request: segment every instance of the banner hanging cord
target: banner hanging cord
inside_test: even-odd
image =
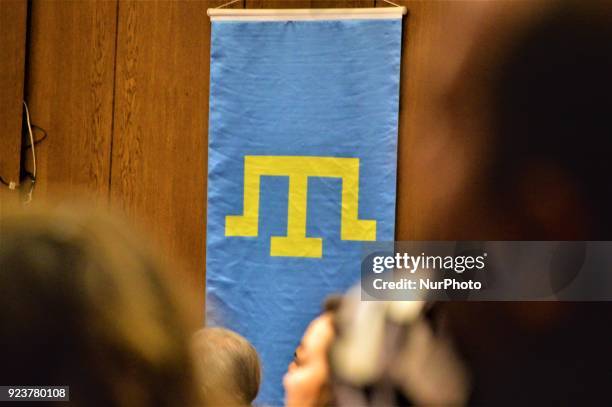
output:
[[[383,0],[383,1],[396,7],[401,7],[401,6],[391,1],[387,0]]]
[[[219,9],[230,5],[239,1],[242,1],[240,0],[232,0],[228,2],[221,5],[215,8],[218,9]]]

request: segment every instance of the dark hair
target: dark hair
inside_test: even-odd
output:
[[[579,234],[565,233],[562,223],[557,225],[557,235],[539,233],[538,224],[525,225],[523,218],[522,240],[563,239],[608,240],[612,234],[612,185],[608,180],[612,167],[612,122],[610,114],[612,94],[612,8],[609,2],[560,1],[547,4],[544,8],[519,21],[491,20],[497,27],[478,38],[454,90],[451,104],[457,118],[484,113],[487,127],[483,141],[487,146],[487,161],[481,166],[483,198],[506,215],[506,219],[521,219],[523,207],[517,200],[517,187],[528,177],[533,164],[550,166],[563,174],[562,178],[543,180],[551,184],[570,183],[556,187],[573,187],[583,213],[569,213],[567,221],[584,220],[584,231]],[[443,311],[440,315],[472,375],[472,403],[479,405],[568,404],[609,404],[612,399],[606,383],[612,361],[612,354],[609,350],[610,303],[500,303],[454,303],[437,304]],[[538,193],[544,207],[555,204],[556,197]],[[562,222],[557,217],[550,222]]]
[[[71,405],[92,406],[187,406],[192,404],[193,387],[187,331],[173,293],[162,278],[158,265],[136,241],[110,219],[79,208],[60,210],[28,211],[0,218],[0,326],[2,333],[0,382],[7,385],[55,385],[70,386]]]
[[[563,2],[537,24],[523,32],[501,67],[499,76],[493,89],[493,133],[497,135],[493,178],[497,186],[503,185],[527,160],[546,160],[559,167],[576,183],[594,220],[589,226],[590,239],[598,240],[612,235],[612,186],[608,180],[612,169],[612,124],[611,118],[612,94],[612,9],[608,6]]]
[[[323,312],[328,312],[332,314],[333,316],[341,307],[343,298],[342,295],[336,294],[332,294],[328,296],[324,299],[323,306]]]
[[[560,172],[583,208],[580,214],[586,232],[579,236],[544,236],[552,239],[565,237],[595,240],[605,240],[612,236],[612,185],[608,180],[612,167],[612,125],[610,109],[612,101],[612,3],[606,2],[566,1],[557,1],[517,21],[492,21],[497,27],[489,27],[476,42],[455,88],[452,100],[457,114],[466,117],[487,114],[487,161],[481,172],[486,175],[483,185],[488,198],[499,208],[504,208],[517,218],[524,206],[517,199],[517,187],[522,179],[531,175],[532,164],[546,165]],[[556,205],[552,196],[549,202],[543,201],[541,206]],[[529,238],[537,238],[536,224]],[[557,225],[556,231],[563,231],[563,225]],[[548,200],[543,193],[541,199]]]

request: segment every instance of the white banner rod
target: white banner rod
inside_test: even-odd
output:
[[[335,9],[236,9],[210,8],[206,11],[212,21],[259,21],[292,20],[332,20],[355,19],[398,19],[407,13],[406,7],[382,7],[378,8],[357,8]]]

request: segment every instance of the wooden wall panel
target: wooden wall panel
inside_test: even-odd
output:
[[[82,2],[33,0],[31,10],[31,22],[29,60],[27,76],[27,97],[33,123],[45,129],[49,138],[37,146],[38,164],[38,182],[34,195],[35,199],[43,199],[49,195],[62,195],[86,192],[87,198],[99,202],[108,202],[111,140],[117,2],[104,0]]]
[[[19,201],[20,197],[18,190],[11,190],[7,187],[3,186],[0,186],[0,218],[4,214],[12,210],[19,205]]]
[[[343,8],[366,7],[374,7],[375,3],[375,0],[246,0],[246,8]]]
[[[427,174],[435,173],[437,168],[423,167],[425,157],[437,148],[435,140],[443,132],[448,132],[440,110],[440,101],[462,64],[480,21],[487,9],[496,2],[443,0],[398,0],[394,2],[407,8],[409,14],[404,17],[400,91],[398,164],[396,240],[453,239],[445,234],[446,226],[435,223],[440,195],[445,193],[445,186],[427,182]],[[377,6],[389,7],[387,2],[377,0]]]
[[[0,176],[7,182],[19,183],[22,118],[22,105],[24,86],[24,77],[26,38],[27,0],[2,0],[0,4]],[[1,184],[0,188],[5,188]]]
[[[185,271],[184,277],[200,294],[203,313],[206,201],[208,100],[210,23],[206,11],[208,4],[204,2],[171,1],[121,1],[119,8],[115,118],[112,158],[111,193],[112,202],[145,230],[161,250],[161,255],[166,261],[180,265]]]

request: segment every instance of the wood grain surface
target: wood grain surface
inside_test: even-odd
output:
[[[172,1],[121,1],[119,8],[119,25],[117,43],[117,72],[115,98],[111,183],[111,200],[114,206],[119,208],[149,236],[159,248],[164,261],[184,271],[178,278],[186,278],[201,296],[201,309],[203,313],[204,283],[207,158],[207,142],[210,22],[206,12],[208,4],[204,2]]]
[[[449,88],[456,79],[483,20],[494,10],[517,7],[520,2],[501,0],[492,1],[456,0],[399,0],[395,2],[408,8],[408,15],[404,18],[400,92],[396,240],[453,240],[457,238],[447,226],[439,222],[439,216],[444,210],[441,206],[452,187],[453,175],[451,170],[447,183],[440,183],[437,174],[446,163],[444,159],[432,163],[429,157],[440,148],[440,140],[453,133],[453,128],[446,122],[443,101]],[[455,157],[458,151],[443,151],[440,156]],[[377,0],[377,5],[386,5],[382,0]]]
[[[2,0],[0,4],[0,176],[7,182],[14,182],[19,185],[19,176],[21,140],[24,80],[26,38],[27,0]],[[3,184],[0,188],[6,188]]]
[[[343,8],[366,7],[375,7],[375,0],[246,0],[246,8]]]
[[[37,146],[38,170],[38,181],[34,196],[39,199],[57,195],[83,195],[88,200],[95,202],[108,202],[112,117],[117,2],[104,0],[80,2],[72,1],[32,1],[29,61],[26,97],[30,106],[32,122],[48,131],[48,139]]]

